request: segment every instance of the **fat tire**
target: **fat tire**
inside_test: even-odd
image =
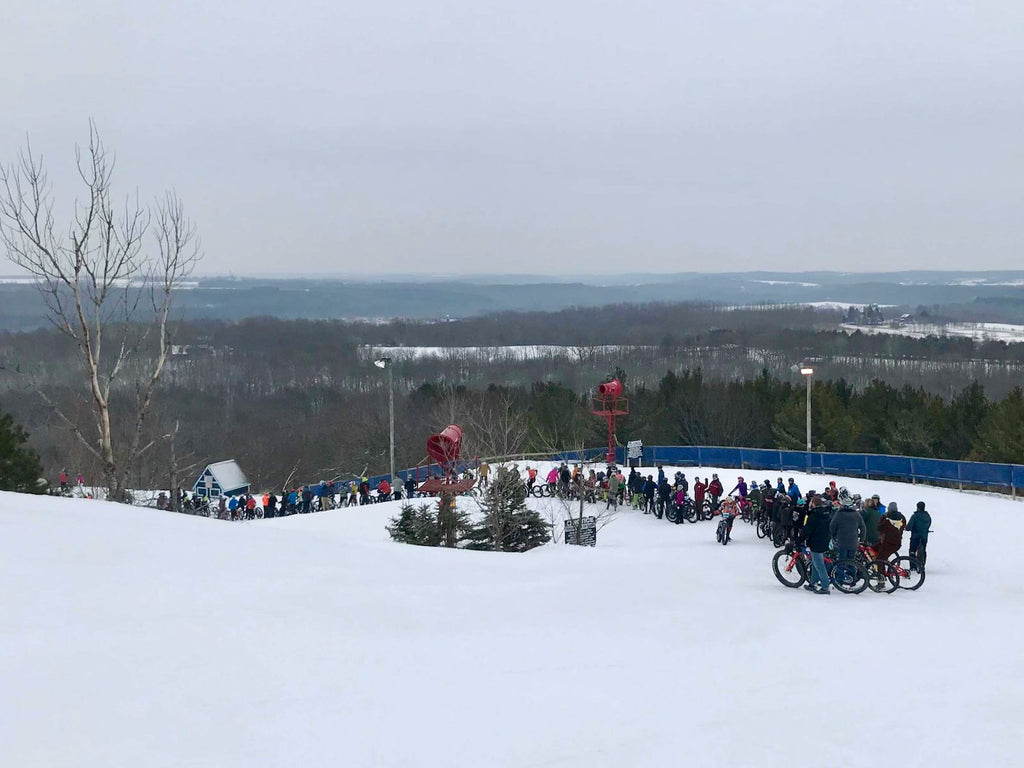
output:
[[[789,552],[783,549],[776,552],[772,560],[772,567],[776,577],[784,586],[791,588],[797,588],[803,585],[807,580],[806,568],[801,557],[798,556],[791,571],[785,571],[785,567],[789,560],[793,555]],[[795,571],[797,580],[794,580],[793,572]]]
[[[900,577],[899,586],[900,588],[912,591],[919,589],[923,585],[926,575],[926,571],[920,568],[915,557],[903,555],[898,557],[891,561],[897,568],[908,573],[908,577]]]

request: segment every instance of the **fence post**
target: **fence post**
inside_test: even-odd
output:
[[[910,459],[911,471],[911,478],[912,484],[916,484],[917,480],[916,471],[914,464],[914,460],[912,456]]]
[[[962,473],[962,464],[958,460],[957,464],[958,474],[958,487],[961,492],[963,490]],[[1011,476],[1011,489],[1012,487],[1012,474]]]

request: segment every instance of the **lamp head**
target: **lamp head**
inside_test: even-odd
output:
[[[387,367],[391,362],[391,357],[383,357],[374,361],[374,365],[379,368],[383,369]]]
[[[813,375],[814,371],[811,367],[804,366],[800,368],[800,373],[805,376],[809,376]]]

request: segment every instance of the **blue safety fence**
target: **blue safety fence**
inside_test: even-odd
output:
[[[1008,488],[1014,491],[1024,489],[1024,466],[887,455],[796,451],[708,446],[643,446],[643,463],[685,466],[712,466],[874,477],[926,482],[939,482],[976,487]],[[616,458],[622,462],[621,451]]]
[[[656,465],[730,467],[771,471],[796,471],[820,474],[851,475],[930,483],[940,482],[969,487],[1009,489],[1013,493],[1024,488],[1024,465],[986,463],[876,454],[857,454],[711,446],[650,446],[644,445],[641,463],[646,466]],[[578,451],[569,451],[551,455],[551,461],[586,462],[601,461],[606,454],[605,447]],[[420,483],[427,478],[427,473],[440,476],[442,469],[436,465],[396,471],[402,483],[410,475]],[[625,449],[616,448],[616,463],[626,465]],[[458,464],[458,471],[475,468],[477,462],[463,461]],[[372,489],[387,475],[368,477]]]

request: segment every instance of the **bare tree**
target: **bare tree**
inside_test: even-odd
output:
[[[76,200],[70,223],[64,228],[54,220],[55,198],[42,162],[28,144],[15,163],[0,168],[0,237],[10,259],[34,278],[54,326],[75,342],[83,367],[95,432],[54,404],[39,390],[64,424],[100,463],[110,499],[125,501],[128,478],[140,454],[152,444],[142,445],[143,431],[153,396],[171,348],[171,311],[176,290],[202,257],[194,223],[186,217],[178,196],[170,191],[149,207],[139,203],[137,197],[116,205],[112,193],[113,156],[107,151],[91,122],[88,148],[76,148],[77,171],[85,189],[84,199]],[[115,413],[111,407],[111,392],[120,388],[131,390],[131,406]]]

